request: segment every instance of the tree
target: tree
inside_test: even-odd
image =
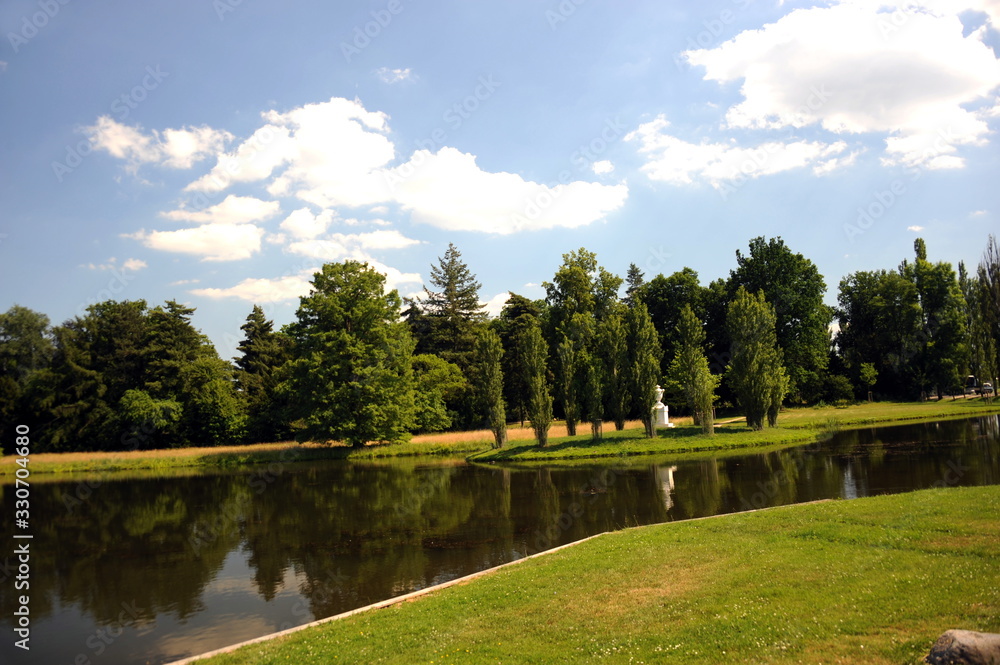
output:
[[[704,352],[705,334],[702,323],[697,317],[690,305],[685,305],[680,314],[680,320],[676,326],[677,350],[669,368],[668,375],[671,381],[685,397],[687,403],[694,417],[694,422],[701,425],[704,432],[710,434],[714,432],[713,406],[715,399],[715,391],[719,382],[718,377],[711,374],[708,362]]]
[[[288,336],[273,330],[273,322],[266,318],[260,306],[255,305],[241,328],[245,336],[238,346],[241,356],[235,359],[236,370],[234,374],[236,384],[247,404],[247,439],[252,442],[275,441],[290,435],[287,425],[288,405],[279,389],[282,378],[281,371],[291,357],[291,340]]]
[[[540,446],[545,446],[552,418],[552,399],[549,389],[547,362],[548,351],[538,322],[532,322],[519,334],[518,345],[527,370],[527,412],[537,441]]]
[[[626,276],[626,296],[624,300],[625,304],[629,306],[633,306],[638,293],[644,284],[644,274],[635,263],[631,263],[628,268]]]
[[[826,287],[823,277],[813,263],[799,254],[791,251],[780,237],[767,240],[763,237],[751,239],[749,256],[736,251],[738,267],[730,273],[729,292],[731,300],[741,286],[751,293],[763,292],[768,303],[775,309],[777,345],[783,350],[789,371],[792,391],[803,401],[815,401],[820,393],[829,358],[830,341],[829,324],[833,315],[832,309],[822,303]]]
[[[601,377],[604,396],[604,410],[614,421],[616,430],[623,430],[628,411],[628,360],[627,335],[624,318],[622,311],[614,311],[598,324],[596,347],[600,351],[592,355],[603,362],[599,375]]]
[[[877,373],[874,393],[892,397],[912,397],[919,392],[919,381],[915,376],[917,369],[911,361],[918,352],[917,340],[920,333],[922,316],[916,285],[897,272],[880,270],[855,272],[842,279],[839,286],[837,316],[839,328],[836,338],[836,346],[844,364],[857,386],[863,384],[860,373],[863,363],[872,363]]]
[[[479,297],[481,285],[465,263],[461,259],[461,252],[450,242],[446,251],[430,269],[430,282],[437,290],[424,287],[425,296],[421,304],[424,313],[427,317],[428,337],[417,351],[424,353],[433,353],[459,365],[465,372],[471,364],[471,357],[476,335],[476,325],[486,319]]]
[[[456,401],[459,395],[465,392],[468,387],[468,383],[458,366],[432,354],[419,354],[412,357],[415,390],[414,399],[415,410],[414,415],[414,429],[418,432],[429,432],[446,430],[452,426],[454,412],[448,410],[447,405]]]
[[[573,437],[576,433],[576,426],[585,407],[584,398],[590,359],[590,349],[594,335],[595,323],[593,314],[588,312],[577,312],[561,326],[562,340],[556,348],[560,380],[560,392],[568,434]]]
[[[478,370],[478,384],[480,399],[486,411],[488,425],[494,435],[494,447],[502,448],[507,441],[506,418],[503,397],[503,377],[502,368],[503,348],[499,336],[492,330],[484,329],[477,338],[476,347],[476,363]]]
[[[597,264],[596,254],[583,248],[563,255],[563,264],[557,271],[552,282],[542,282],[546,292],[546,300],[551,312],[551,332],[556,334],[556,344],[562,338],[558,335],[564,322],[569,321],[575,313],[591,313],[600,320],[617,303],[617,294],[622,282],[621,278],[609,272]]]
[[[776,341],[774,309],[767,303],[762,292],[751,294],[741,287],[728,308],[727,324],[733,347],[731,361],[727,370],[727,376],[746,415],[747,426],[757,431],[763,428],[765,415],[772,426],[777,423],[777,414],[782,400],[788,389],[789,381],[788,376],[782,364],[782,355]]]
[[[645,306],[640,302],[628,310],[626,318],[627,340],[628,384],[633,406],[644,426],[647,437],[651,438],[655,436],[652,410],[656,401],[655,390],[660,374],[660,357],[662,352],[657,332]]]
[[[664,331],[674,331],[679,323],[682,309],[687,306],[692,308],[697,318],[703,318],[704,312],[705,289],[700,286],[698,273],[690,268],[686,267],[668,276],[658,275],[642,286],[637,293],[637,298],[644,303],[657,330]],[[674,335],[666,334],[661,337],[664,363],[669,363],[676,355],[678,342]]]
[[[296,321],[287,327],[295,342],[297,357],[291,364],[289,381],[298,417],[298,440],[342,440],[357,448],[371,441],[397,441],[405,438],[413,424],[414,408],[412,357],[414,344],[405,323],[399,320],[401,301],[397,291],[384,292],[385,277],[364,262],[327,263],[314,275],[310,294],[301,298]]]
[[[860,364],[860,378],[861,382],[865,387],[870,399],[870,393],[878,378],[878,371],[875,367],[874,364],[865,362]]]
[[[23,395],[34,376],[50,364],[54,351],[48,316],[19,305],[15,305],[0,315],[0,433],[5,451],[12,448],[15,434],[14,430],[27,416],[28,405],[22,404]]]
[[[532,301],[522,296],[511,293],[498,319],[494,323],[503,344],[505,361],[504,370],[504,389],[505,403],[516,414],[522,425],[526,419],[529,369],[523,357],[521,348],[517,341],[525,330],[532,325],[538,325],[543,303]]]
[[[922,238],[917,238],[914,244],[916,257],[912,264],[904,262],[899,272],[915,285],[921,313],[921,328],[917,341],[917,352],[912,361],[919,372],[918,379],[923,390],[928,390],[935,386],[937,394],[940,399],[945,391],[962,385],[968,360],[967,332],[965,318],[965,300],[951,264],[944,262],[933,264],[927,260],[926,246]]]
[[[461,252],[450,242],[446,252],[430,270],[430,283],[435,289],[424,287],[425,296],[419,306],[413,302],[406,315],[416,340],[416,353],[433,353],[458,366],[467,382],[471,380],[474,348],[477,331],[486,318],[479,296],[481,285],[461,258]],[[477,417],[472,391],[467,389],[457,394],[457,401],[447,405],[453,410],[455,423],[462,427],[471,427]]]

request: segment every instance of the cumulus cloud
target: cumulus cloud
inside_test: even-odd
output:
[[[647,155],[647,163],[641,168],[651,179],[679,185],[693,183],[696,178],[703,179],[717,187],[723,182],[747,177],[752,178],[812,166],[816,174],[823,174],[854,161],[852,157],[836,158],[848,148],[842,140],[831,144],[820,142],[797,141],[786,143],[778,141],[766,142],[753,147],[741,147],[732,143],[691,143],[668,133],[669,121],[662,115],[626,135],[625,140],[640,142],[639,152]]]
[[[190,290],[190,294],[216,300],[233,298],[255,303],[288,301],[297,299],[308,294],[310,289],[310,277],[305,275],[290,275],[274,279],[258,278],[248,278],[231,287],[225,288],[202,288]]]
[[[366,252],[374,250],[403,249],[421,242],[407,237],[395,230],[378,230],[372,232],[356,234],[347,234],[335,233],[323,238],[318,238],[290,243],[287,250],[292,253],[327,261],[335,261],[347,258],[373,262]]]
[[[611,173],[614,169],[614,165],[611,161],[607,160],[601,160],[593,163],[592,168],[594,173],[599,175],[604,174]]]
[[[326,102],[306,105],[284,113],[269,111],[262,114],[265,125],[234,150],[221,156],[210,173],[190,184],[187,189],[193,191],[220,191],[237,182],[254,182],[273,178],[266,188],[272,196],[294,196],[322,208],[369,205],[387,200],[384,178],[376,171],[390,162],[395,156],[393,143],[386,137],[388,117],[383,113],[367,111],[359,101],[333,98]]]
[[[311,239],[323,234],[335,217],[335,210],[325,210],[318,214],[314,214],[307,208],[301,208],[292,212],[281,224],[281,228],[290,233],[293,237],[301,239]]]
[[[229,132],[205,127],[189,127],[144,133],[141,127],[124,125],[107,116],[100,116],[94,125],[83,129],[95,150],[102,150],[119,159],[126,160],[132,170],[143,164],[153,164],[176,169],[188,169],[198,162],[222,149],[225,144],[233,138]]]
[[[234,224],[240,224],[264,220],[277,215],[280,211],[280,204],[275,201],[265,201],[252,197],[230,195],[220,203],[200,211],[181,209],[161,213],[162,217],[176,221],[183,221],[203,223]]]
[[[596,222],[623,205],[628,193],[627,185],[607,185],[578,181],[552,186],[525,180],[518,174],[486,172],[478,167],[474,156],[445,146],[435,153],[425,150],[416,151],[408,162],[386,173],[386,180],[390,183],[394,200],[410,211],[414,220],[451,231],[476,231],[505,234],[528,230],[552,228],[575,228]]]
[[[499,316],[503,308],[510,297],[510,292],[505,291],[494,296],[488,300],[480,303],[484,308],[484,311],[490,316],[495,318]]]
[[[826,6],[796,9],[758,30],[747,30],[716,48],[691,50],[683,54],[691,64],[705,68],[705,79],[722,83],[741,81],[743,100],[726,111],[728,127],[769,129],[815,125],[839,134],[879,133],[886,135],[884,163],[931,168],[956,168],[964,165],[958,147],[984,144],[989,130],[984,118],[996,108],[991,94],[1000,84],[1000,61],[985,41],[985,26],[965,34],[959,15],[964,9],[977,8],[996,18],[996,0],[947,2],[929,0],[896,6],[850,0]]]
[[[264,230],[251,224],[207,224],[197,227],[172,231],[141,231],[123,236],[138,240],[149,248],[164,251],[188,254],[201,257],[204,261],[231,261],[249,258],[259,250]]]
[[[919,232],[924,230],[924,226],[914,225],[913,226],[909,226],[908,225],[907,230],[913,232]]]
[[[311,268],[295,274],[271,279],[265,278],[248,278],[231,287],[225,288],[203,288],[191,290],[190,294],[215,300],[228,299],[238,299],[254,303],[292,301],[309,294],[313,274],[319,268]],[[401,284],[422,283],[422,277],[417,273],[404,273],[397,269],[369,259],[368,264],[374,269],[386,276],[386,290],[397,289]]]

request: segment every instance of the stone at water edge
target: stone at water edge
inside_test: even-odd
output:
[[[937,639],[925,661],[932,665],[1000,665],[1000,634],[985,633],[963,630],[948,630]]]

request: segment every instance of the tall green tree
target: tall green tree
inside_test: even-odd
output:
[[[626,317],[627,341],[628,384],[633,408],[643,424],[647,437],[653,438],[655,434],[652,409],[656,401],[655,390],[660,374],[661,347],[657,332],[645,306],[640,302],[628,310]]]
[[[727,371],[727,376],[746,415],[747,426],[758,431],[763,428],[765,416],[773,426],[777,421],[777,414],[782,400],[789,387],[789,379],[782,362],[782,355],[777,343],[775,330],[776,316],[772,307],[766,301],[762,292],[752,294],[740,287],[729,306],[727,323],[732,343],[732,359]]]
[[[918,380],[924,392],[935,388],[939,398],[949,389],[955,390],[962,385],[968,363],[968,348],[965,315],[966,303],[952,265],[946,262],[931,263],[927,258],[926,244],[919,238],[914,242],[915,258],[913,263],[904,262],[900,272],[916,286],[921,315],[921,328],[917,341],[917,352],[912,361],[919,371]]]
[[[826,287],[823,277],[813,263],[801,254],[792,252],[780,237],[767,240],[763,237],[756,237],[749,242],[749,255],[736,250],[737,268],[731,272],[729,282],[730,301],[741,286],[751,293],[763,292],[767,301],[775,310],[777,344],[784,351],[793,393],[799,400],[814,401],[821,396],[827,368],[831,343],[829,328],[833,315],[832,309],[823,303]]]
[[[449,243],[446,252],[430,270],[430,281],[432,288],[425,286],[423,299],[421,303],[429,330],[425,339],[421,339],[417,350],[421,353],[433,353],[460,366],[464,373],[470,366],[478,324],[482,323],[486,318],[479,296],[481,285],[462,258],[461,254],[454,244]]]
[[[548,434],[552,419],[552,399],[549,387],[548,372],[548,350],[538,322],[531,322],[519,335],[517,342],[527,370],[527,412],[537,441],[540,446],[546,445]]]
[[[252,442],[277,441],[290,435],[287,422],[289,406],[286,402],[285,395],[279,390],[284,366],[291,358],[291,340],[287,335],[274,331],[273,322],[266,318],[261,307],[255,304],[241,328],[245,336],[238,346],[241,355],[234,359],[236,367],[235,376],[236,384],[246,402],[247,412],[247,439]]]
[[[522,425],[527,417],[527,404],[529,368],[523,356],[518,340],[525,330],[532,325],[539,325],[543,303],[511,293],[497,320],[493,322],[501,339],[504,349],[504,396],[506,404]]]
[[[414,344],[406,324],[400,321],[401,299],[395,290],[385,292],[385,277],[366,263],[347,261],[326,264],[314,275],[310,294],[301,298],[296,320],[287,327],[295,342],[297,358],[290,365],[289,385],[295,400],[298,440],[342,440],[357,448],[370,441],[398,441],[404,439],[413,425],[414,407],[412,356]]]
[[[546,302],[551,312],[550,323],[552,333],[558,335],[564,323],[571,320],[575,313],[592,313],[598,320],[602,319],[618,301],[618,291],[622,284],[622,279],[598,265],[596,254],[583,248],[563,255],[563,263],[554,276],[552,282],[542,282],[546,292]],[[556,345],[562,338],[557,336],[553,340]]]
[[[507,440],[506,415],[503,397],[503,374],[502,370],[503,348],[499,335],[489,328],[481,330],[476,343],[476,359],[479,397],[486,413],[488,425],[494,436],[494,447],[502,448]]]
[[[702,323],[688,304],[680,312],[680,319],[674,330],[677,340],[677,350],[668,370],[669,380],[676,388],[683,395],[694,417],[695,424],[700,424],[705,432],[710,434],[714,432],[713,406],[715,399],[715,391],[719,382],[719,377],[711,374],[708,361],[704,351],[706,335]]]
[[[593,358],[601,362],[600,375],[604,397],[604,411],[614,421],[616,430],[623,430],[628,413],[629,395],[628,375],[629,375],[627,334],[624,311],[619,307],[599,322]]]
[[[586,408],[585,404],[586,386],[590,369],[590,349],[592,345],[596,325],[593,314],[589,312],[577,312],[561,326],[562,339],[556,348],[560,380],[560,393],[568,434],[573,437],[576,433],[576,426]]]

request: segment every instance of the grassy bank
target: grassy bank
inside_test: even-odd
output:
[[[937,490],[801,506],[633,529],[604,536],[387,609],[363,613],[203,661],[207,665],[367,663],[537,663],[619,662],[698,663],[918,663],[941,632],[953,627],[1000,632],[1000,487]]]
[[[589,425],[582,424],[576,437],[567,436],[564,422],[554,425],[546,448],[536,447],[530,427],[510,426],[508,446],[501,450],[490,450],[493,435],[487,430],[419,435],[406,444],[370,445],[360,449],[336,445],[302,444],[291,442],[208,448],[187,448],[144,451],[32,454],[30,463],[32,474],[69,474],[129,471],[164,472],[186,468],[235,469],[255,465],[341,459],[369,460],[396,457],[427,456],[468,457],[477,462],[566,460],[647,454],[672,455],[710,451],[737,451],[753,448],[770,448],[811,442],[825,431],[876,424],[964,417],[1000,412],[1000,400],[987,405],[982,399],[918,403],[884,403],[864,404],[841,408],[832,407],[789,409],[782,413],[779,427],[756,432],[747,429],[741,418],[722,420],[714,437],[706,437],[685,418],[673,419],[678,426],[669,430],[661,429],[657,439],[646,439],[637,421],[627,422],[625,430],[617,433],[609,422],[605,424],[603,441],[593,442],[589,435]],[[11,482],[17,468],[15,456],[0,458],[0,482]]]
[[[660,428],[655,439],[645,438],[641,430],[614,431],[612,427],[606,425],[603,438],[595,441],[591,438],[588,424],[581,427],[587,432],[573,437],[552,437],[544,448],[531,441],[511,442],[505,449],[487,451],[472,455],[469,460],[480,462],[565,460],[629,455],[674,454],[710,451],[730,451],[810,443],[829,431],[884,424],[926,421],[974,416],[1000,412],[1000,402],[987,403],[981,399],[945,400],[939,402],[907,403],[866,403],[844,407],[822,407],[787,409],[780,414],[778,427],[757,431],[748,430],[743,419],[722,419],[717,425],[713,436],[705,435],[687,419],[676,420],[674,429]]]

